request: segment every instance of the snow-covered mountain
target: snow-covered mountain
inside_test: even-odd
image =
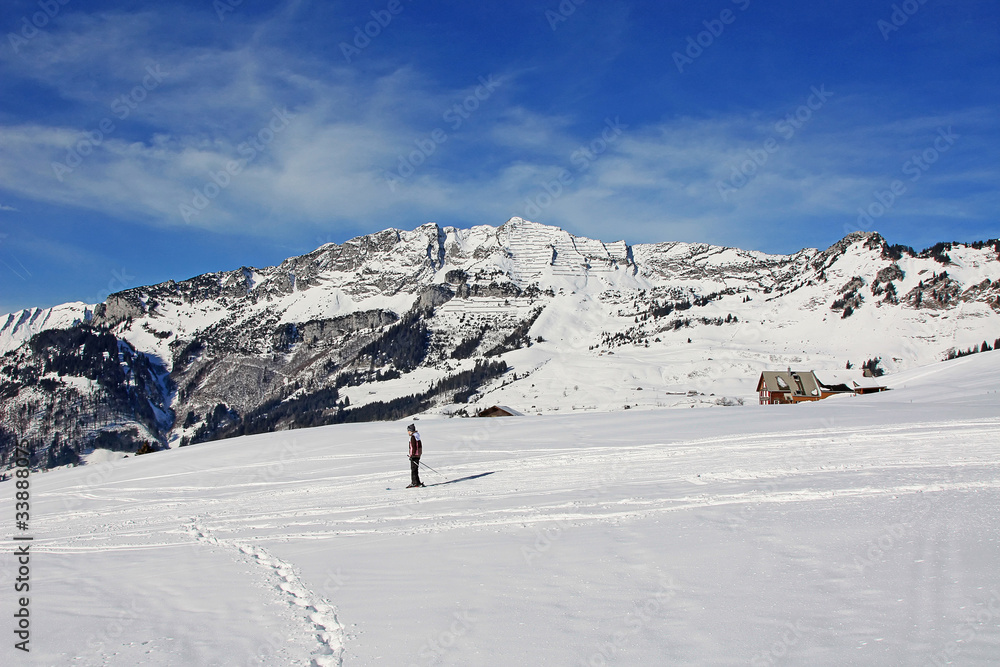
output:
[[[634,245],[581,238],[560,229],[513,218],[503,225],[460,229],[427,224],[412,231],[389,230],[326,246],[273,267],[220,272],[118,292],[99,305],[72,304],[0,317],[0,416],[5,432],[32,435],[66,457],[100,436],[102,446],[133,449],[145,441],[178,445],[239,434],[339,422],[389,418],[422,412],[466,414],[492,403],[537,413],[731,403],[751,400],[760,370],[793,366],[835,369],[870,362],[892,372],[941,360],[951,353],[994,344],[1000,332],[1000,242],[940,244],[920,253],[888,243],[877,234],[854,233],[826,250],[806,249],[787,257],[687,242]]]

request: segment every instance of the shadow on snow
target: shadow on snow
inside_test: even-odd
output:
[[[425,484],[426,487],[436,486],[450,484],[481,478],[490,475],[495,474],[496,471],[489,472],[478,474],[452,480],[430,484]]]

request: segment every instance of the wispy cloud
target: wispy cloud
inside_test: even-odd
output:
[[[589,118],[565,111],[544,112],[527,105],[517,83],[520,72],[482,72],[505,82],[454,125],[447,112],[476,94],[477,77],[448,86],[414,67],[396,67],[363,76],[344,62],[321,62],[299,55],[264,38],[288,13],[242,23],[253,42],[187,39],[171,27],[182,9],[157,9],[135,14],[65,15],[61,33],[38,37],[35,58],[14,60],[8,53],[2,66],[47,87],[77,107],[71,118],[0,125],[0,181],[7,192],[36,201],[88,210],[157,226],[191,226],[268,236],[295,234],[330,225],[409,226],[437,219],[494,222],[535,210],[540,220],[604,237],[611,222],[616,235],[640,241],[678,237],[755,245],[776,234],[775,225],[816,218],[847,221],[871,193],[894,178],[902,158],[941,125],[957,125],[972,138],[991,121],[981,108],[950,117],[913,116],[887,121],[864,114],[865,95],[844,89],[786,136],[778,124],[810,95],[809,89],[746,115],[735,111],[636,123],[625,106],[612,116]],[[123,119],[112,108],[113,101],[142,87],[154,66],[163,80],[142,93]],[[983,215],[996,199],[982,194],[962,201],[967,215]],[[963,173],[983,183],[999,176],[996,166],[980,165]],[[906,200],[906,210],[923,210],[933,191],[929,185]],[[959,159],[950,168],[929,172],[925,184],[954,177]],[[409,160],[413,171],[390,188],[387,177]],[[626,127],[612,141],[600,142],[609,121]],[[290,119],[279,133],[268,127],[277,111]],[[750,155],[766,151],[767,163],[745,166]],[[106,118],[115,126],[92,140]],[[424,149],[437,129],[447,137]],[[594,159],[580,160],[580,151],[595,151]],[[731,192],[723,197],[719,185],[729,182]]]

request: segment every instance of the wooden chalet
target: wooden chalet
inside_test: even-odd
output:
[[[477,413],[477,417],[499,417],[524,416],[524,414],[508,406],[494,405]]]
[[[757,389],[760,404],[774,404],[795,403],[820,400],[831,396],[846,394],[856,395],[879,392],[888,389],[885,384],[865,371],[788,371],[763,371],[758,381]]]

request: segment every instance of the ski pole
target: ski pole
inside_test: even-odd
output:
[[[439,475],[443,477],[447,480],[449,479],[441,473],[432,468],[421,461],[419,461],[420,465],[422,465],[427,468]]]

